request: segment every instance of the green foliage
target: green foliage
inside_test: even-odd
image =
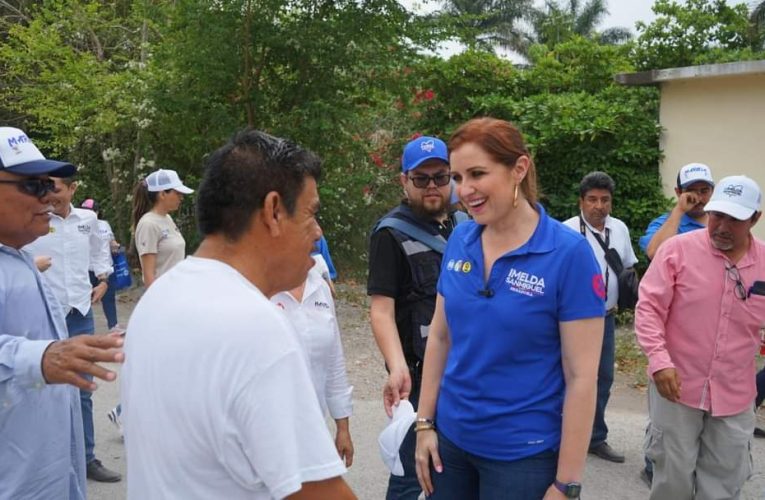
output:
[[[541,201],[555,218],[564,219],[578,213],[578,184],[585,174],[594,170],[606,171],[616,180],[614,215],[629,225],[635,244],[650,220],[666,209],[667,201],[661,191],[658,170],[659,158],[658,91],[654,88],[630,88],[617,85],[613,80],[614,73],[633,70],[628,58],[629,48],[603,45],[581,37],[575,37],[551,50],[533,52],[534,66],[520,72],[506,62],[486,53],[466,53],[446,61],[433,60],[421,67],[425,75],[419,75],[422,87],[432,89],[436,98],[419,104],[424,113],[418,123],[423,132],[442,135],[453,130],[465,120],[475,116],[491,116],[512,121],[521,129],[534,156],[542,195]]]
[[[569,41],[558,44],[553,50],[542,44],[534,47],[529,56],[532,63],[530,70],[524,73],[524,95],[531,95],[544,92],[563,92],[572,91],[595,92],[613,84],[614,74],[632,71],[633,67],[629,59],[630,46],[601,45],[597,41],[574,35]]]
[[[97,197],[122,241],[129,239],[130,190],[135,181],[157,167],[176,169],[192,187],[198,184],[205,156],[235,132],[249,125],[292,139],[318,153],[324,159],[321,222],[341,274],[360,276],[366,266],[367,232],[377,218],[398,202],[402,192],[398,182],[401,147],[416,134],[446,136],[462,122],[477,115],[491,115],[518,123],[535,155],[545,205],[555,217],[564,218],[577,212],[577,182],[590,170],[606,170],[617,180],[614,215],[626,221],[636,239],[651,218],[666,208],[658,173],[658,94],[655,88],[631,88],[615,85],[613,75],[641,68],[760,57],[743,8],[726,6],[721,0],[691,0],[683,7],[670,0],[656,0],[657,21],[643,30],[637,45],[606,46],[593,32],[605,2],[568,2],[574,16],[567,36],[528,48],[529,67],[522,69],[481,49],[497,43],[525,51],[527,40],[516,22],[532,3],[464,0],[446,2],[463,16],[420,19],[405,11],[396,0],[257,0],[148,2],[144,0],[43,0],[23,3],[21,11],[0,4],[0,115],[3,121],[24,127],[49,156],[69,159],[82,166],[80,197]],[[446,60],[419,54],[455,32],[476,48]],[[192,251],[198,239],[193,222],[193,195],[175,216]]]
[[[1,69],[13,85],[4,86],[0,91],[5,107],[21,116],[26,116],[32,127],[27,127],[29,132],[50,156],[66,158],[80,166],[81,191],[99,199],[119,235],[125,236],[127,228],[126,210],[115,209],[130,191],[133,156],[128,148],[145,124],[145,84],[147,76],[140,64],[141,48],[141,27],[145,22],[139,9],[132,10],[129,3],[106,4],[95,1],[61,1],[49,0],[30,10],[33,14],[27,24],[14,24],[9,27],[7,39],[0,46]]]
[[[731,54],[735,54],[734,61],[749,58],[760,58],[765,55],[754,53],[762,46],[762,34],[751,30],[747,6],[742,3],[731,7],[723,0],[687,0],[684,4],[673,0],[656,0],[653,10],[657,17],[649,26],[639,21],[637,27],[639,34],[634,59],[639,69],[654,69],[689,66],[696,64],[731,60]]]
[[[348,213],[363,212],[375,200],[368,195],[381,181],[368,150],[372,145],[366,138],[378,130],[378,115],[401,92],[401,81],[394,76],[405,65],[418,59],[415,46],[431,46],[435,37],[394,0],[336,1],[235,0],[230,2],[185,1],[156,3],[126,0],[107,4],[93,0],[47,0],[24,22],[12,22],[7,39],[0,41],[0,65],[10,84],[2,86],[3,107],[26,118],[23,126],[50,155],[68,158],[82,166],[80,195],[98,197],[121,240],[127,240],[131,188],[136,180],[157,167],[176,169],[192,187],[201,178],[203,158],[237,130],[252,126],[292,139],[317,152],[324,160],[326,175],[321,187],[324,198],[324,229],[342,261],[345,255],[357,265],[362,244],[358,226],[351,227]],[[175,217],[193,251],[196,239],[191,199]]]

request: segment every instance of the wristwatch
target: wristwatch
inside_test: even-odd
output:
[[[580,497],[582,487],[581,483],[575,482],[564,483],[557,480],[554,481],[554,486],[567,498],[576,499]]]

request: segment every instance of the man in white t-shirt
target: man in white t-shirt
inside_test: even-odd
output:
[[[611,462],[623,463],[625,459],[624,455],[611,448],[607,441],[608,429],[605,420],[605,411],[614,377],[615,349],[615,314],[619,293],[618,274],[607,264],[603,246],[616,250],[624,268],[631,268],[638,262],[631,243],[628,227],[620,220],[610,216],[615,186],[613,179],[607,173],[595,171],[585,175],[580,184],[580,214],[563,222],[586,237],[601,268],[605,284],[606,304],[606,315],[604,325],[604,335],[598,374],[596,409],[589,453]]]
[[[343,500],[356,498],[341,477],[345,470],[324,421],[303,354],[288,320],[267,297],[302,284],[314,262],[310,253],[321,232],[315,218],[319,203],[316,181],[320,174],[319,158],[289,142],[258,131],[244,131],[210,156],[197,199],[198,228],[204,239],[195,254],[177,265],[145,292],[130,320],[126,344],[126,363],[122,373],[123,416],[128,470],[128,499],[334,499]]]

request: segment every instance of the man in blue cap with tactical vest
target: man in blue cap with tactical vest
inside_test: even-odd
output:
[[[384,387],[383,401],[389,417],[401,399],[408,399],[416,410],[418,401],[424,355],[428,329],[435,308],[436,288],[445,244],[453,228],[458,222],[467,218],[464,212],[450,212],[450,171],[447,147],[443,141],[435,137],[421,136],[407,143],[403,151],[400,181],[406,197],[403,201],[379,220],[372,231],[369,249],[369,270],[367,292],[371,297],[370,317],[373,334],[384,358],[389,375]],[[409,430],[398,452],[405,472],[403,476],[390,475],[386,499],[391,500],[416,500],[421,492],[415,469],[414,452],[416,442],[415,433]]]

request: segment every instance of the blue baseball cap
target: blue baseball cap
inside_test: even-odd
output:
[[[416,168],[428,159],[437,159],[449,164],[447,146],[443,141],[437,138],[428,136],[420,136],[405,145],[402,160],[402,172],[406,173]]]
[[[55,177],[72,177],[76,172],[76,167],[69,163],[45,159],[43,155],[22,130],[11,127],[0,127],[0,170],[22,175],[40,175],[45,174]]]

